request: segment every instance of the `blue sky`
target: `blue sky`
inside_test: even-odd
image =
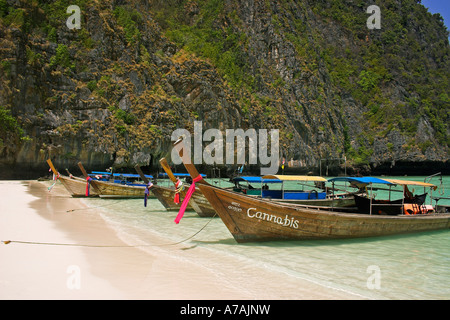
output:
[[[448,0],[422,0],[421,2],[432,14],[436,13],[440,13],[441,15],[444,19],[444,23],[449,31],[450,31],[450,1]]]

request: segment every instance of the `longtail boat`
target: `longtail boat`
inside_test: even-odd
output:
[[[97,187],[100,193],[100,198],[140,198],[144,196],[145,190],[145,186],[127,185],[123,184],[113,183],[103,181],[99,181],[93,180],[91,183]]]
[[[179,211],[180,207],[185,194],[184,190],[179,192],[179,201],[175,201],[177,193],[174,187],[173,189],[168,187],[160,186],[157,184],[152,184],[144,174],[141,169],[139,165],[135,165],[135,169],[141,177],[146,184],[149,185],[149,189],[165,208],[168,211]],[[192,201],[185,210],[190,211],[194,211],[193,205],[194,207],[195,205],[194,201]]]
[[[420,211],[420,213],[435,211],[431,204],[432,200],[432,191],[438,188],[433,184],[415,181],[392,179],[385,178],[381,179],[372,177],[339,177],[328,180],[334,184],[336,181],[343,181],[348,182],[361,189],[365,189],[366,196],[362,195],[354,195],[357,208],[359,213],[371,214],[394,215],[415,213]],[[408,186],[417,186],[425,188],[430,188],[430,193],[431,197],[430,201],[430,205],[424,205],[427,193],[417,195],[413,195],[408,189]],[[375,199],[373,192],[373,185],[378,184],[384,186],[384,190],[389,191],[388,199]],[[402,197],[393,201],[391,198],[391,192],[396,191],[391,188],[397,186],[397,185],[402,186]],[[385,189],[387,185],[390,189]]]
[[[192,199],[191,206],[196,212],[200,217],[212,217],[216,215],[216,213],[214,209],[209,202],[203,195],[201,191],[198,188],[192,195]],[[180,190],[179,192],[185,197],[186,192],[186,188],[190,185],[185,185],[181,191],[180,189],[180,185],[181,181],[175,176],[167,162],[166,158],[162,158],[160,161],[161,166],[175,186],[175,190]],[[169,200],[165,199],[166,203]]]
[[[90,187],[87,180],[71,175],[67,176],[60,174],[53,164],[50,158],[47,162],[56,178],[62,183],[66,190],[70,193],[72,197],[84,197],[88,196],[93,197],[99,197],[99,191],[94,189]]]
[[[88,175],[81,162],[79,162],[78,165],[83,174],[87,181],[88,180],[92,187],[98,194],[102,198],[139,198],[144,197],[146,188],[144,184],[134,184],[136,185],[121,183],[113,182],[98,180],[94,179]]]
[[[324,207],[289,204],[264,200],[212,186],[202,179],[188,157],[183,154],[184,147],[181,138],[173,144],[180,155],[186,168],[198,186],[215,210],[237,242],[284,240],[329,239],[360,238],[393,235],[434,230],[446,229],[450,228],[450,214],[424,214],[391,216],[387,215],[371,215],[356,213],[345,213],[331,210]]]

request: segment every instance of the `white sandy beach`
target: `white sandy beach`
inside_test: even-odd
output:
[[[194,255],[205,253],[197,250],[184,250],[188,245],[171,246],[169,254],[162,255],[155,251],[129,247],[119,238],[113,228],[106,223],[95,209],[69,211],[86,206],[80,199],[71,198],[59,182],[50,193],[47,189],[48,183],[33,181],[0,181],[0,241],[13,240],[8,244],[0,243],[0,299],[161,299],[165,300],[182,299],[207,300],[275,299],[361,299],[349,293],[324,287],[311,282],[268,271],[263,268],[255,267],[248,270],[239,268],[239,262],[225,256],[223,260],[224,270],[234,270],[228,273],[212,271],[199,265],[182,258],[184,254]],[[254,281],[246,282],[246,288],[236,285],[241,279],[247,279],[253,277]],[[76,244],[82,246],[64,245],[49,245],[45,243]],[[18,243],[13,241],[38,242],[42,244]],[[90,245],[101,246],[113,247],[90,247]]]

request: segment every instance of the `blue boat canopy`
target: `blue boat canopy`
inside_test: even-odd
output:
[[[391,182],[383,179],[372,177],[336,177],[338,178],[333,178],[328,180],[328,182],[345,181],[349,182],[353,182],[361,184],[369,184],[373,183],[384,184],[393,185],[395,184]]]
[[[264,179],[275,179],[283,181],[309,181],[320,182],[324,182],[328,181],[324,178],[319,176],[314,176],[296,175],[267,175],[262,178]]]
[[[280,183],[283,181],[276,179],[264,179],[260,177],[254,176],[241,176],[233,178],[233,181],[238,182],[244,181],[250,183]]]
[[[188,177],[191,176],[187,173],[174,173],[172,174],[176,177]],[[159,173],[158,178],[168,178],[168,174],[166,173]],[[208,177],[204,174],[199,174],[204,178]]]
[[[112,173],[108,172],[93,171],[92,170],[91,175],[112,175],[110,174]]]

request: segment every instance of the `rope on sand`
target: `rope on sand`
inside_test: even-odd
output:
[[[187,241],[191,239],[201,232],[201,231],[205,229],[206,227],[213,219],[218,214],[215,214],[205,225],[192,235],[187,238],[177,242],[164,244],[158,244],[136,245],[106,245],[84,244],[76,244],[64,243],[42,242],[27,241],[13,240],[2,240],[1,242],[6,245],[11,243],[24,244],[35,245],[58,246],[84,247],[99,248],[130,248],[147,247],[170,246],[180,244]]]

